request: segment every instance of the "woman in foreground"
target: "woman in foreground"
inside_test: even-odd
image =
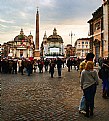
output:
[[[82,71],[80,81],[81,87],[83,91],[85,97],[86,105],[86,114],[85,115],[86,117],[93,116],[94,104],[94,99],[96,91],[96,88],[98,84],[98,75],[96,70],[94,68],[93,70],[94,64],[92,61],[88,61],[85,66],[85,69]]]

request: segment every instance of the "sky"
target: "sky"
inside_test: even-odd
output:
[[[23,30],[25,35],[27,36],[31,33],[33,35],[33,39],[35,42],[35,28],[36,12],[38,7],[39,13],[39,18],[40,22],[39,27],[39,39],[40,45],[43,40],[44,34],[46,30],[47,37],[48,37],[53,34],[53,29],[56,28],[57,30],[57,34],[61,36],[64,42],[64,45],[71,44],[71,31],[72,33],[72,44],[74,47],[74,43],[77,39],[81,38],[85,38],[88,37],[89,25],[87,22],[88,21],[92,18],[92,13],[94,13],[102,4],[102,0],[0,0],[0,44],[2,44],[6,42],[11,41],[15,38],[15,36],[19,35],[20,33],[21,27]]]

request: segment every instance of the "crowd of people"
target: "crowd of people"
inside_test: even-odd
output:
[[[35,60],[33,59],[31,60],[27,58],[4,58],[0,59],[0,73],[7,74],[14,74],[21,73],[21,75],[24,75],[25,70],[26,71],[29,77],[33,72],[37,72],[42,73],[45,71],[45,72],[48,71],[49,71],[49,72],[51,75],[52,78],[54,73],[54,68],[58,67],[57,68],[58,72],[58,76],[61,77],[61,74],[62,68],[66,67],[64,66],[68,67],[68,69],[69,73],[72,68],[73,65],[75,69],[77,69],[78,72],[79,68],[79,64],[81,60],[78,58],[77,60],[69,58],[68,59],[62,58],[56,57],[58,58],[47,59],[49,58],[45,59],[41,59]]]
[[[25,68],[29,77],[32,72],[33,66],[33,61],[31,61],[28,59],[23,59],[25,58],[19,59],[15,58],[11,59],[13,58],[2,58],[4,59],[0,59],[0,73],[7,74],[14,74],[21,73],[22,76],[24,74],[24,70]]]

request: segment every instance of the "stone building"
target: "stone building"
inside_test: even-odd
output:
[[[106,58],[109,57],[109,0],[103,0],[103,3],[101,7],[100,7],[93,13],[92,14],[93,18],[88,21],[89,25],[89,29],[90,45],[90,50],[94,53],[97,60],[98,60],[99,56],[100,57]]]
[[[22,57],[26,58],[33,57],[34,45],[35,47],[33,40],[33,35],[32,37],[31,32],[29,36],[24,35],[23,29],[21,29],[20,34],[15,37],[13,41],[8,41],[6,44],[5,42],[2,46],[4,55],[3,53],[4,58],[5,57],[9,56],[17,58],[21,58]]]
[[[66,44],[68,45],[64,48],[65,50],[65,57],[75,56],[75,52],[76,48],[71,45],[73,44]]]
[[[108,56],[109,58],[109,0],[103,0],[103,24],[104,32],[103,36],[104,34],[103,38],[104,42],[103,40],[104,44],[103,53],[104,56],[102,57],[107,57]]]
[[[76,50],[75,55],[80,58],[85,58],[87,53],[91,52],[90,51],[90,39],[88,38],[79,38],[81,39],[77,39],[75,43],[75,48],[76,48],[75,52]]]
[[[59,57],[64,57],[64,49],[63,42],[64,44],[62,37],[61,36],[57,34],[57,32],[56,28],[54,28],[53,33],[53,35],[51,35],[47,38],[46,32],[45,32],[41,46],[41,57],[48,58],[53,58],[59,56],[57,57],[61,56]]]
[[[104,45],[103,36],[103,6],[99,7],[92,15],[93,16],[92,19],[91,18],[88,22],[90,27],[89,30],[90,43],[90,47],[91,51],[95,54],[96,59],[98,60],[99,57],[103,57],[104,56],[103,53],[104,49],[103,51],[103,43]]]

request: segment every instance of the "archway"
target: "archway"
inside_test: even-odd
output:
[[[94,42],[95,50],[95,57],[97,61],[98,61],[100,54],[100,41],[97,39],[96,38]]]

